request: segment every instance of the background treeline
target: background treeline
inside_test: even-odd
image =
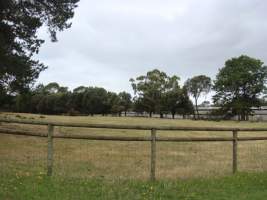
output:
[[[35,88],[28,92],[11,97],[8,98],[13,100],[11,104],[6,104],[6,108],[10,108],[14,111],[19,112],[25,112],[47,114],[62,114],[77,115],[112,114],[116,114],[121,115],[122,112],[128,111],[132,103],[130,93],[122,92],[118,94],[108,91],[103,88],[95,87],[87,87],[81,86],[71,91],[66,87],[62,87],[57,83],[50,83],[47,85],[39,85]]]
[[[88,87],[80,86],[71,91],[67,87],[63,87],[56,83],[50,83],[47,85],[40,85],[24,93],[15,95],[6,95],[2,102],[2,110],[18,112],[24,112],[46,114],[57,114],[80,115],[89,115],[100,114],[104,115],[108,114],[121,115],[126,115],[126,111],[133,111],[139,113],[148,112],[153,113],[165,113],[180,114],[184,115],[188,114],[192,114],[194,110],[193,105],[189,98],[185,89],[175,88],[175,90],[171,90],[163,97],[160,100],[154,99],[158,102],[154,102],[152,107],[151,101],[154,101],[146,98],[136,97],[132,98],[131,94],[124,92],[116,93],[108,91],[106,89],[98,87]],[[157,108],[163,109],[162,112],[159,110]]]
[[[220,69],[214,80],[205,75],[198,75],[186,80],[182,86],[179,84],[180,78],[175,75],[170,76],[164,72],[157,69],[148,72],[135,78],[129,79],[134,92],[134,96],[126,92],[115,93],[99,87],[90,87],[80,86],[71,91],[66,87],[61,86],[57,83],[51,83],[47,85],[39,85],[32,87],[25,85],[19,89],[12,84],[21,82],[18,80],[14,79],[11,85],[1,79],[0,86],[0,109],[6,111],[25,112],[45,114],[91,115],[98,114],[106,115],[111,114],[120,116],[128,111],[133,111],[137,113],[148,113],[150,117],[154,114],[159,114],[161,118],[166,114],[171,114],[173,118],[176,114],[184,116],[191,115],[196,119],[200,118],[198,102],[200,97],[208,94],[211,90],[215,93],[212,97],[213,105],[220,108],[211,113],[225,119],[229,119],[234,116],[238,116],[238,120],[248,120],[249,115],[253,114],[253,108],[266,105],[266,93],[267,67],[263,65],[263,61],[243,55],[239,57],[227,60],[224,67]],[[190,99],[190,95],[194,102],[194,105]]]

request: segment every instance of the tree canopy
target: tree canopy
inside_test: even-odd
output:
[[[74,10],[79,0],[33,0],[35,1],[27,0],[0,0],[0,87],[2,92],[25,92],[29,87],[38,77],[40,72],[47,68],[47,67],[38,61],[33,59],[34,54],[38,53],[40,47],[44,40],[38,38],[37,31],[40,27],[45,26],[48,28],[52,41],[57,41],[56,33],[68,28],[72,25],[68,20],[72,18],[74,14]]]
[[[132,104],[132,99],[131,94],[124,91],[122,93],[121,91],[118,95],[119,99],[119,104],[124,112],[125,113],[124,115],[126,116],[126,112],[131,108]]]
[[[210,91],[212,85],[211,82],[211,78],[204,75],[197,75],[199,76],[195,76],[192,78],[187,80],[184,84],[189,94],[192,95],[195,100],[195,105],[198,117],[199,118],[198,104],[198,100],[201,95],[206,94]]]
[[[215,103],[221,106],[221,110],[225,113],[230,113],[233,115],[238,115],[240,120],[246,120],[248,116],[251,112],[251,107],[256,106],[260,106],[260,102],[259,98],[266,90],[267,68],[261,60],[242,55],[242,56],[225,61],[225,66],[219,70],[219,71],[214,82],[214,89],[216,93],[213,98],[214,102]]]
[[[136,105],[136,110],[143,110],[149,113],[150,116],[152,116],[152,113],[159,113],[162,118],[163,114],[170,112],[174,115],[181,104],[182,92],[178,82],[180,78],[174,75],[173,76],[169,76],[164,72],[157,69],[153,70],[146,73],[148,74],[139,76],[135,79],[130,79],[131,83],[136,95],[135,99]],[[189,98],[188,99],[190,102]]]
[[[139,76],[135,79],[130,79],[130,81],[134,90],[135,94],[137,94],[142,100],[145,109],[150,115],[151,116],[153,112],[159,112],[162,116],[162,112],[164,111],[164,104],[163,106],[164,97],[165,93],[172,88],[175,84],[178,85],[178,80],[180,79],[176,76],[169,77],[165,72],[160,71],[156,69],[153,70],[146,73],[148,74]]]

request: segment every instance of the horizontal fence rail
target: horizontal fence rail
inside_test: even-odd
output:
[[[70,139],[76,139],[95,140],[126,141],[152,141],[151,137],[147,137],[127,136],[101,136],[79,135],[71,135],[57,134],[53,136],[53,138]],[[207,137],[169,137],[157,136],[155,141],[168,142],[214,142],[219,141],[223,142],[224,141],[232,141],[235,140],[231,137],[213,137],[215,138]],[[48,137],[48,133],[42,133],[27,131],[22,131],[7,129],[0,128],[0,133],[2,134],[19,135],[27,136],[44,137]],[[260,137],[237,137],[238,142],[239,141],[246,141],[263,140],[267,140],[267,136],[262,138],[262,136]]]
[[[39,121],[24,120],[4,119],[0,119],[0,122],[11,123],[27,124],[36,125],[50,125],[54,126],[71,127],[93,128],[112,129],[121,129],[142,130],[150,130],[154,129],[164,131],[242,131],[247,132],[254,131],[258,132],[263,131],[267,131],[267,128],[245,128],[225,127],[192,127],[172,126],[154,126],[134,125],[125,125],[105,124],[96,124],[76,123],[59,122]]]
[[[238,132],[259,132],[266,131],[267,133],[267,128],[246,128],[224,127],[191,127],[169,126],[147,126],[125,125],[99,124],[70,123],[38,121],[24,120],[4,119],[0,119],[0,123],[16,123],[20,124],[41,125],[48,127],[47,133],[33,132],[31,131],[15,130],[4,128],[0,128],[0,133],[3,134],[17,135],[28,136],[43,137],[48,139],[47,152],[47,175],[50,176],[52,175],[53,167],[53,139],[59,138],[64,139],[79,139],[94,140],[117,141],[138,141],[151,142],[150,167],[150,178],[153,182],[156,178],[156,143],[159,142],[219,142],[228,141],[232,142],[233,146],[232,155],[232,168],[233,173],[236,173],[238,168],[237,157],[237,149],[238,141],[244,141],[267,140],[267,136],[255,137],[238,137]],[[54,126],[93,128],[108,129],[119,129],[142,130],[151,130],[151,137],[129,136],[122,136],[80,135],[65,135],[61,133],[57,134],[54,134]],[[157,136],[157,130],[164,131],[220,131],[224,132],[227,131],[232,132],[232,137],[173,137]]]

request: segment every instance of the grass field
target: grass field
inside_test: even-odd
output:
[[[226,197],[220,199],[237,199],[229,196],[235,194],[231,187],[236,187],[239,193],[246,192],[246,186],[266,184],[267,158],[267,141],[240,142],[238,146],[238,171],[253,173],[248,175],[244,174],[226,178],[231,174],[232,166],[232,142],[207,142],[195,143],[189,142],[181,143],[165,142],[157,143],[157,149],[156,174],[158,181],[153,187],[158,188],[157,191],[148,192],[146,197],[141,194],[148,191],[151,183],[145,182],[149,178],[150,156],[150,142],[129,142],[95,141],[54,139],[54,173],[51,179],[45,177],[46,169],[46,156],[47,140],[43,138],[16,136],[0,134],[0,156],[1,184],[5,186],[6,190],[1,189],[0,192],[5,195],[3,199],[20,199],[13,196],[23,191],[25,196],[21,199],[34,199],[27,195],[38,194],[40,199],[46,199],[41,195],[46,192],[57,190],[55,195],[59,195],[59,199],[68,199],[59,191],[66,190],[67,196],[78,190],[79,195],[84,192],[91,195],[95,194],[95,199],[100,196],[104,199],[110,199],[105,195],[110,194],[113,199],[165,199],[177,196],[183,199],[208,199],[208,195],[214,195],[218,192],[224,193],[224,189],[229,192],[221,195]],[[52,116],[24,114],[1,113],[0,117],[23,119],[69,122],[112,124],[155,125],[184,126],[238,127],[267,127],[267,123],[261,122],[245,122],[223,121],[218,122],[208,121],[201,121],[118,117],[84,117]],[[56,128],[55,133],[72,134],[108,135],[133,136],[150,136],[150,131],[116,130],[76,128],[62,128]],[[163,131],[157,134],[168,136],[194,137],[207,136],[211,137],[226,136],[231,136],[232,132],[198,132],[194,131],[186,132],[181,131],[177,132]],[[47,127],[15,124],[6,124],[2,123],[0,127],[15,129],[43,132],[47,132]],[[246,197],[257,200],[257,196],[266,195],[266,191],[259,187],[254,192],[260,191],[256,196],[246,195],[238,199],[250,199]],[[239,133],[243,135],[266,135],[266,132],[259,133]],[[181,191],[183,187],[188,187],[187,191]],[[13,192],[14,186],[18,192]],[[260,172],[256,175],[252,172]],[[205,188],[205,184],[211,187]],[[8,179],[12,180],[9,185]],[[73,187],[73,183],[78,186]],[[81,196],[81,200],[86,198]],[[219,186],[222,181],[221,189]],[[128,198],[123,198],[124,195]]]
[[[6,175],[1,177],[0,184],[0,199],[7,200],[77,200],[97,200],[101,199],[110,200],[147,200],[145,199],[158,200],[172,199],[179,200],[265,200],[267,195],[267,173],[253,174],[238,174],[234,176],[212,179],[197,179],[169,181],[164,181],[150,182],[134,180],[122,180],[108,181],[100,178],[96,179],[64,178],[59,179],[54,177],[49,178],[44,175],[16,176],[10,176]]]

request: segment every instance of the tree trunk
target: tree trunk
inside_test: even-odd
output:
[[[126,115],[126,112],[128,111],[125,111],[124,113],[126,118],[127,113]]]
[[[241,115],[241,121],[245,121],[246,120],[246,116],[244,112],[242,112]]]
[[[152,116],[152,112],[150,110],[149,115],[150,119]]]
[[[172,119],[176,118],[175,117],[175,112],[172,112]]]
[[[160,118],[163,118],[163,113],[160,113]]]

